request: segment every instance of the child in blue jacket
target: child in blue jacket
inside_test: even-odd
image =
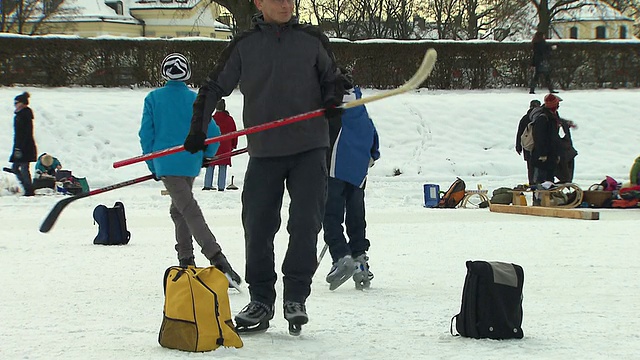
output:
[[[180,267],[195,266],[192,236],[196,240],[206,258],[226,275],[231,285],[237,288],[241,282],[240,276],[232,269],[215,237],[208,227],[201,210],[193,195],[192,189],[195,178],[199,175],[204,159],[213,157],[218,149],[218,143],[209,145],[204,152],[200,151],[193,154],[185,151],[147,161],[147,166],[157,179],[162,180],[171,198],[170,215],[175,225],[176,249]],[[191,73],[188,61],[182,54],[174,53],[167,56],[162,63],[162,77],[168,81],[164,87],[152,91],[146,96],[139,135],[143,154],[181,145],[189,132],[191,121],[192,107],[197,94],[189,89],[184,82],[190,78]],[[220,130],[216,124],[210,124],[207,136],[212,137],[220,135]]]
[[[344,110],[341,120],[330,124],[330,136],[332,143],[330,155],[328,189],[323,225],[325,242],[328,246],[333,262],[331,269],[326,278],[332,291],[352,277],[358,289],[368,288],[373,275],[369,270],[367,252],[371,244],[366,237],[365,204],[364,200],[367,171],[380,156],[377,131],[364,105]],[[359,87],[352,88],[350,75],[345,69],[341,70],[346,93],[344,101],[361,98],[362,94]],[[344,221],[349,241],[345,238],[343,226]]]

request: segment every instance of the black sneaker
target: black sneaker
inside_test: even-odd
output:
[[[240,333],[247,333],[267,330],[269,326],[269,321],[274,317],[274,309],[273,305],[268,305],[258,301],[252,301],[247,305],[234,317],[237,325],[237,331]]]
[[[306,312],[306,308],[304,304],[297,302],[289,301],[285,301],[283,308],[284,308],[284,317],[289,323],[289,333],[294,336],[300,335],[301,330],[301,326],[309,322],[308,316]]]
[[[189,266],[191,266],[195,267],[195,260],[193,256],[185,259],[179,259],[179,266],[185,268]]]

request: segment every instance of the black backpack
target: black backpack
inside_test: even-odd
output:
[[[521,327],[523,315],[522,304],[522,295],[524,276],[522,267],[513,263],[477,261],[466,261],[467,270],[462,297],[461,312],[452,318],[450,331],[453,336],[453,321],[455,320],[457,333],[461,336],[475,338],[506,339],[514,338],[518,339],[523,338],[523,332]]]
[[[123,245],[128,243],[131,235],[127,229],[124,205],[122,202],[116,202],[112,208],[109,208],[102,204],[97,206],[96,207],[93,212],[94,224],[98,223],[98,233],[93,242],[94,244],[109,245]]]

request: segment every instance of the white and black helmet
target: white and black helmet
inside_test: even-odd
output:
[[[186,57],[179,53],[173,53],[166,56],[162,63],[162,67],[161,72],[163,78],[167,80],[185,81],[191,78],[191,71],[189,63]]]

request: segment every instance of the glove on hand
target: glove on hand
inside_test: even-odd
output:
[[[193,154],[206,149],[207,146],[205,144],[206,136],[203,131],[198,131],[194,133],[190,132],[185,140],[184,145],[185,150]]]
[[[324,111],[325,117],[328,119],[339,118],[343,115],[344,109],[340,107],[337,107],[336,104],[332,103],[325,106]]]
[[[17,148],[15,148],[14,151],[14,158],[17,159],[21,159],[23,155],[21,149]]]
[[[202,168],[206,168],[210,165],[208,164],[214,159],[212,158],[205,158],[203,159]]]

